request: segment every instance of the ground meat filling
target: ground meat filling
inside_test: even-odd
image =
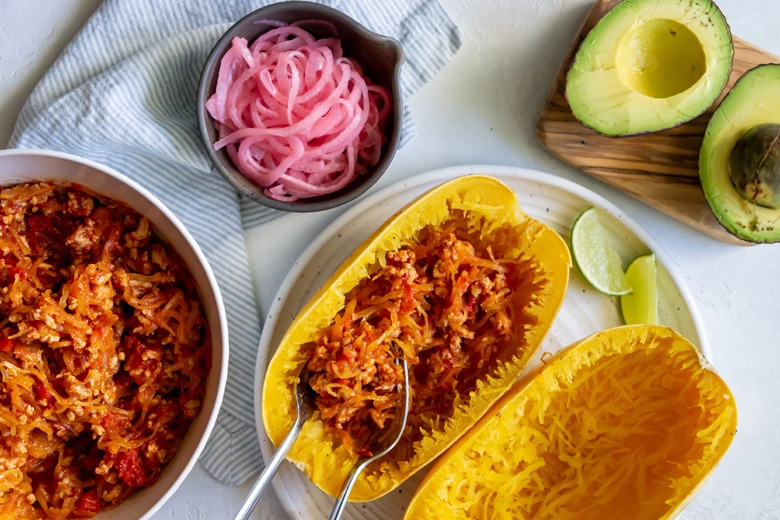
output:
[[[151,485],[176,452],[184,434],[201,409],[210,350],[207,326],[193,281],[182,259],[153,233],[148,220],[127,207],[74,187],[59,187],[49,183],[29,183],[6,188],[0,192],[0,442],[0,518],[72,518],[90,516],[119,503],[136,489]]]
[[[500,344],[510,336],[512,327],[510,299],[519,269],[516,260],[495,258],[490,247],[478,250],[468,235],[453,225],[441,229],[429,228],[422,233],[419,244],[388,253],[385,264],[347,295],[344,309],[330,326],[317,334],[308,367],[311,371],[310,384],[317,394],[318,409],[325,423],[336,431],[347,446],[358,454],[370,453],[371,439],[394,418],[401,400],[398,388],[404,374],[395,360],[402,350],[410,366],[412,399],[408,430],[417,434],[431,416],[448,416],[458,395],[466,395],[475,387],[477,378],[490,365]]]

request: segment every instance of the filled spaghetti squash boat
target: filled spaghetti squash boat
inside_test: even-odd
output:
[[[320,488],[335,497],[358,457],[369,452],[372,438],[393,420],[401,399],[396,384],[403,375],[395,360],[402,352],[410,367],[412,404],[404,437],[393,452],[364,469],[349,498],[353,501],[368,501],[386,494],[444,451],[472,426],[513,383],[540,345],[562,304],[568,283],[571,260],[567,244],[554,230],[520,210],[514,191],[493,177],[477,175],[456,178],[431,189],[394,215],[350,255],[294,319],[268,365],[262,393],[262,415],[267,436],[278,446],[294,422],[293,385],[304,362],[311,372],[308,382],[316,393],[318,409],[307,423],[287,456]]]
[[[623,519],[650,520],[674,518],[684,508],[732,443],[737,424],[736,403],[727,385],[710,367],[693,344],[670,328],[654,325],[628,325],[601,331],[556,354],[536,372],[506,394],[482,420],[438,459],[417,490],[404,517],[411,520],[482,519],[489,518],[583,520]]]

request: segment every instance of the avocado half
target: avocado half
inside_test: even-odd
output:
[[[780,209],[762,206],[742,196],[733,183],[730,169],[732,153],[738,141],[750,130],[763,125],[780,123],[780,64],[764,64],[749,70],[740,78],[715,111],[708,124],[699,153],[699,175],[706,200],[718,221],[732,234],[747,241],[765,243],[780,241]]]
[[[677,126],[698,116],[711,107],[727,84],[733,61],[733,44],[730,28],[718,7],[709,0],[623,0],[607,12],[588,33],[577,50],[567,75],[565,95],[574,116],[587,127],[607,136],[627,136],[653,132]]]

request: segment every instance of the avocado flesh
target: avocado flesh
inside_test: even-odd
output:
[[[748,130],[763,124],[780,123],[780,64],[767,64],[751,69],[741,77],[714,113],[706,129],[699,156],[699,173],[705,197],[715,217],[732,234],[747,241],[766,243],[780,241],[780,210],[756,204],[741,196],[731,180],[730,167],[730,157],[736,143]]]
[[[624,0],[608,12],[587,34],[577,51],[567,75],[565,95],[574,116],[585,125],[604,135],[621,136],[653,132],[677,126],[700,115],[714,103],[727,83],[733,61],[733,47],[730,30],[721,12],[710,0]]]

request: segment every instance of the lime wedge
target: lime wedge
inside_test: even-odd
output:
[[[650,253],[636,257],[629,265],[626,271],[626,277],[628,282],[633,289],[632,293],[621,297],[621,307],[624,320],[626,324],[658,324],[658,301],[656,260],[654,253]]]
[[[619,256],[613,247],[606,231],[599,220],[596,210],[591,207],[581,213],[573,223],[571,234],[572,255],[577,266],[584,277],[596,290],[605,294],[616,296],[621,296],[631,292],[631,286],[628,282]]]

